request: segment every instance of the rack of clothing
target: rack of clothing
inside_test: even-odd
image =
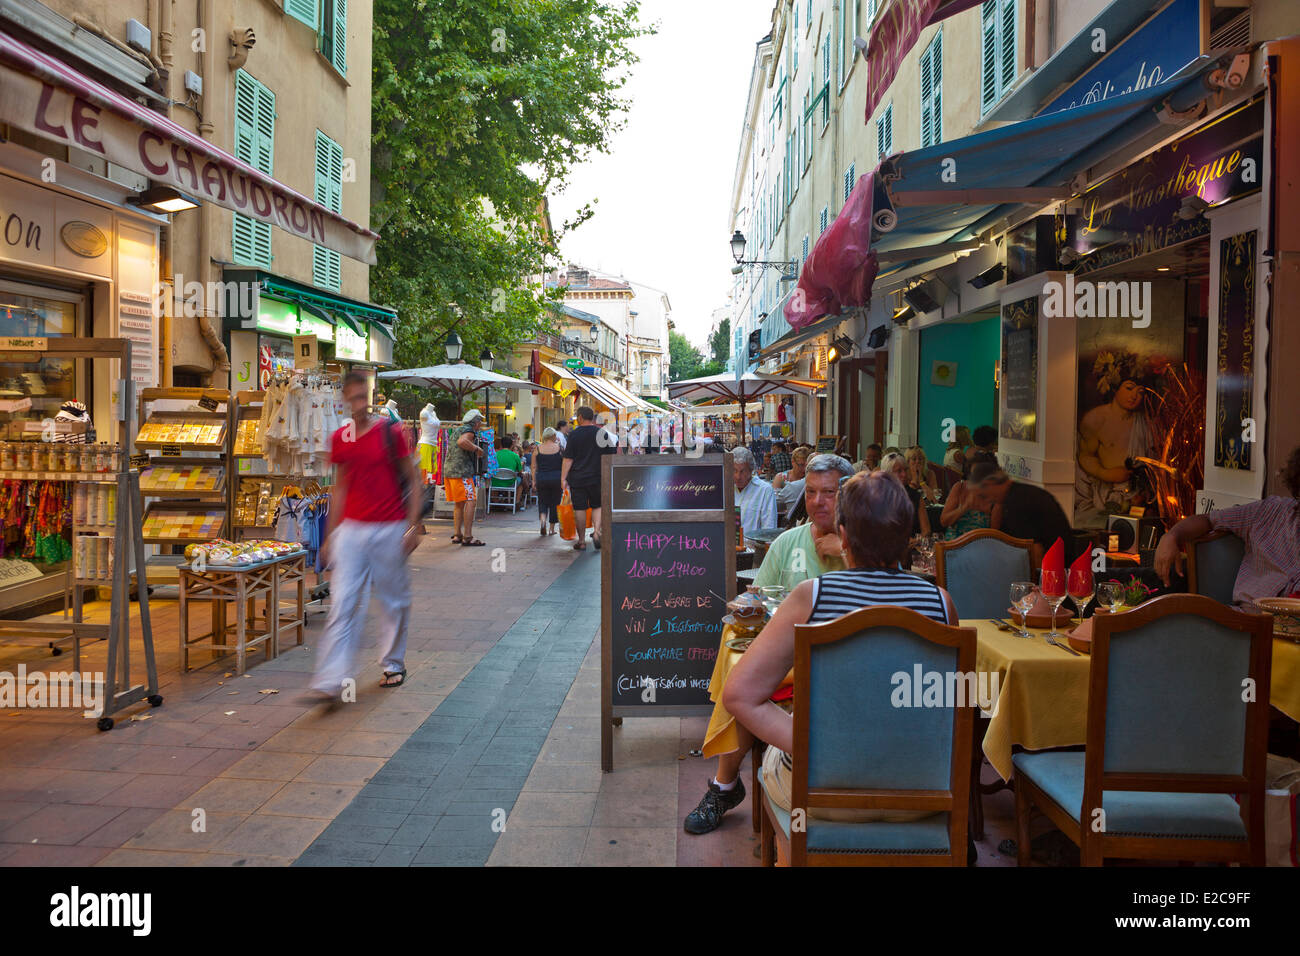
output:
[[[321,580],[324,566],[321,554],[321,546],[326,535],[330,503],[330,493],[313,479],[309,479],[300,486],[288,485],[283,489],[276,511],[274,522],[276,540],[301,543],[307,555],[307,564],[315,571],[316,583],[310,590],[306,608],[317,605],[323,610],[323,604],[329,593],[329,583]]]
[[[338,374],[314,370],[280,370],[273,376],[266,389],[259,430],[261,451],[272,473],[308,477],[329,475],[329,445],[331,436],[345,422]]]

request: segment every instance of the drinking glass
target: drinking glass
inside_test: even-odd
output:
[[[1068,575],[1067,588],[1069,597],[1073,600],[1078,610],[1078,615],[1081,622],[1083,620],[1086,606],[1093,598],[1095,587],[1094,577],[1090,569],[1070,571]]]
[[[1022,618],[1021,631],[1020,636],[1024,638],[1030,638],[1031,636],[1027,629],[1027,616],[1036,601],[1037,596],[1034,584],[1028,581],[1021,581],[1010,584],[1010,600],[1013,606],[1020,611]]]
[[[1045,600],[1052,605],[1052,625],[1048,638],[1055,639],[1062,637],[1056,626],[1056,616],[1060,606],[1067,597],[1067,580],[1064,571],[1051,571],[1044,569],[1040,571],[1040,591]]]
[[[759,588],[759,591],[762,596],[763,602],[768,611],[770,617],[775,612],[787,595],[787,590],[784,586],[778,585],[770,585]]]
[[[1108,604],[1111,614],[1118,613],[1124,599],[1123,586],[1116,582],[1104,582],[1097,587],[1099,600]]]

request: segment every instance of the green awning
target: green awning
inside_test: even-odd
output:
[[[249,270],[246,274],[249,280],[260,282],[264,293],[274,294],[336,313],[346,313],[353,322],[376,322],[392,324],[397,316],[392,310],[327,292],[308,285],[268,274],[260,270]],[[239,275],[235,270],[227,269],[227,278]],[[353,325],[360,335],[365,333]]]
[[[299,301],[298,304],[302,309],[315,316],[327,322],[331,325],[337,325],[335,315],[310,303]]]
[[[371,322],[371,326],[376,329],[382,334],[390,340],[395,342],[395,335],[391,327],[381,322],[376,321]]]
[[[365,327],[365,323],[352,314],[342,310],[335,310],[336,317],[358,335],[362,337],[367,337],[367,333]]]

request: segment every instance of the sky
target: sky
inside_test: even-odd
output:
[[[732,280],[730,198],[755,45],[770,30],[771,0],[642,0],[642,22],[659,22],[658,34],[638,39],[633,48],[640,58],[621,94],[631,101],[624,129],[613,137],[610,153],[597,155],[573,171],[566,192],[550,197],[552,221],[558,227],[587,202],[598,200],[594,217],[563,238],[560,252],[568,260],[667,291],[675,328],[699,347],[705,344],[714,309],[725,305]]]

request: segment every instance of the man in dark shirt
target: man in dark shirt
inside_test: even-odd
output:
[[[1067,564],[1075,557],[1070,523],[1060,505],[1051,493],[1040,487],[1013,480],[993,462],[982,462],[972,468],[968,484],[972,490],[979,510],[991,513],[994,505],[1001,505],[1002,518],[999,530],[1012,537],[1032,539],[1031,560],[1035,569],[1039,567],[1046,552],[1059,537],[1064,543]]]
[[[561,480],[563,489],[568,491],[575,514],[577,537],[573,546],[575,550],[585,550],[586,510],[592,508],[592,538],[597,551],[602,545],[596,529],[600,522],[601,494],[601,456],[615,453],[615,443],[606,432],[595,424],[595,411],[589,407],[582,406],[577,409],[578,427],[571,432],[564,447]]]

